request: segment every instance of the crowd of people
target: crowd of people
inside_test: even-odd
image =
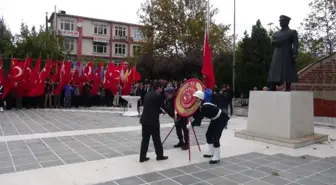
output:
[[[122,92],[122,86],[117,84],[117,92],[113,93],[109,90],[100,85],[98,95],[91,96],[92,82],[84,83],[81,87],[70,82],[64,86],[62,93],[58,95],[53,94],[53,92],[59,84],[48,80],[45,83],[44,95],[37,97],[20,97],[17,88],[13,88],[10,93],[9,92],[3,100],[1,96],[5,88],[0,83],[0,112],[5,109],[9,110],[13,108],[18,109],[25,108],[29,109],[32,108],[68,108],[89,107],[93,106],[122,107],[127,106],[127,102],[121,98]],[[141,98],[137,106],[143,105],[144,95],[153,87],[153,83],[157,81],[162,81],[165,89],[165,87],[172,87],[176,92],[180,85],[184,81],[175,81],[153,80],[154,81],[144,80],[146,81],[133,84],[130,94],[132,96],[140,96]],[[227,111],[229,107],[232,115],[232,105],[233,93],[229,85],[222,85],[222,89],[216,88],[213,91],[213,97],[212,102],[222,109]]]

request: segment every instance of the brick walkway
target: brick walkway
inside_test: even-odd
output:
[[[141,139],[141,130],[138,117],[124,117],[120,115],[120,110],[92,108],[89,109],[49,109],[14,110],[0,113],[0,185],[97,185],[102,182],[106,185],[200,185],[233,185],[237,184],[252,185],[336,185],[336,156],[335,150],[336,144],[334,140],[321,144],[317,144],[298,149],[291,149],[234,137],[234,131],[246,128],[246,118],[235,117],[230,120],[228,130],[223,130],[221,142],[221,152],[223,157],[219,165],[209,165],[199,152],[193,135],[191,135],[192,157],[191,161],[188,160],[188,152],[172,148],[177,142],[175,130],[164,144],[164,153],[170,157],[167,161],[156,161],[151,141],[148,156],[152,159],[145,163],[139,163],[139,150]],[[208,149],[205,140],[205,133],[209,123],[205,120],[201,127],[194,127],[203,151]],[[161,135],[162,141],[173,125],[173,120],[167,116],[161,116]],[[329,134],[330,138],[336,139],[335,129],[314,127],[317,132]],[[316,156],[294,157],[289,155],[299,156],[309,154]],[[331,157],[325,160],[325,156]]]
[[[94,129],[105,128],[121,127],[130,126],[139,126],[139,118],[135,117],[124,117],[113,114],[102,113],[96,112],[84,112],[80,111],[76,112],[64,111],[50,110],[52,111],[44,110],[40,110],[37,109],[33,110],[28,110],[8,111],[3,113],[5,114],[0,114],[0,119],[2,124],[0,126],[0,136],[18,135],[53,132]],[[167,123],[172,122],[172,119],[166,116],[161,118],[161,123]]]
[[[239,185],[237,184],[249,185],[332,185],[336,184],[336,157],[325,159],[309,156],[294,157],[282,154],[272,155],[266,155],[258,153],[250,153],[227,158],[222,158],[220,163],[217,165],[211,165],[206,162],[150,173],[125,178],[98,184],[96,185],[141,185],[145,184],[156,185]]]

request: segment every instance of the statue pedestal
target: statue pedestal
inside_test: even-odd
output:
[[[281,92],[259,91],[251,91],[250,93],[248,115],[247,129],[245,130],[235,132],[235,136],[238,137],[248,139],[255,140],[291,148],[298,148],[317,143],[327,141],[329,136],[314,133],[314,124],[313,101],[313,92],[307,92],[298,91],[292,92]]]

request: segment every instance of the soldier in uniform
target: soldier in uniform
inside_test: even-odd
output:
[[[211,120],[206,133],[206,140],[208,144],[209,148],[209,152],[204,155],[205,158],[210,158],[212,159],[208,162],[211,164],[215,164],[219,162],[220,158],[220,140],[223,129],[227,126],[228,120],[230,119],[229,116],[216,106],[214,104],[207,102],[204,101],[205,97],[204,98],[204,93],[201,91],[196,91],[193,95],[196,99],[196,103],[200,103],[200,107],[193,116],[194,120],[192,120],[191,125],[194,126],[196,122],[197,123],[201,122],[201,120],[205,117]]]
[[[290,91],[291,83],[293,82],[297,82],[298,80],[295,62],[298,54],[298,50],[299,44],[298,39],[298,35],[297,31],[289,28],[289,25],[291,18],[282,14],[279,21],[280,21],[281,30],[275,32],[272,39],[272,43],[274,47],[274,51],[273,53],[272,60],[269,71],[268,81],[271,86],[271,91],[276,91],[276,86],[281,84],[286,83],[286,91]]]

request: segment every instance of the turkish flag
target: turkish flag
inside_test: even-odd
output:
[[[45,81],[50,75],[52,68],[52,61],[49,59],[48,59],[43,69],[40,73],[39,75],[40,81],[41,79],[44,83]]]
[[[30,77],[32,72],[32,68],[31,63],[32,65],[32,59],[31,57],[27,57],[26,61],[25,62],[24,72],[22,73],[24,73],[23,76],[23,80],[27,80],[28,81]]]
[[[121,66],[121,68],[122,68],[124,72],[128,70],[128,62],[121,62],[120,61],[119,66]]]
[[[119,66],[115,66],[114,62],[110,62],[107,67],[107,70],[105,71],[104,80],[103,84],[104,88],[108,90],[114,94],[118,93],[117,92],[117,82],[119,82],[120,76],[120,72],[119,72],[120,67]]]
[[[32,69],[31,65],[32,61],[31,57],[28,56],[26,59],[24,66],[23,76],[22,80],[18,83],[18,96],[20,97],[25,96],[29,94],[31,88],[30,79],[31,74],[32,70]]]
[[[29,96],[32,97],[40,96],[44,94],[45,81],[41,80],[42,79],[39,79],[32,90],[30,91]]]
[[[10,74],[11,82],[17,82],[23,79],[24,68],[25,62],[20,62],[16,59],[14,59],[12,60],[12,64],[13,64],[9,74]]]
[[[33,70],[30,77],[30,84],[33,85],[37,83],[38,81],[40,71],[41,65],[41,58],[38,58],[36,62]]]
[[[86,76],[86,81],[90,81],[94,79],[93,63],[94,62],[89,62],[89,64],[88,62],[84,68],[84,72],[83,70],[84,73],[85,78]]]
[[[133,66],[130,73],[131,77],[131,81],[134,82],[140,81],[141,80],[141,76],[139,72],[136,70],[136,66]]]
[[[205,37],[204,53],[203,60],[202,73],[205,77],[205,82],[206,88],[210,88],[211,90],[214,86],[215,88],[215,78],[213,66],[212,61],[212,57],[211,50],[208,38],[208,34],[206,34]]]
[[[61,69],[63,63],[58,61],[54,61],[53,63],[54,69],[54,73],[51,78],[51,81],[54,82],[58,82],[60,81],[60,77]]]
[[[73,84],[79,84],[81,80],[80,79],[80,73],[83,73],[79,71],[82,69],[81,68],[81,62],[77,61],[76,63],[76,67],[73,75]]]
[[[104,65],[104,63],[100,63],[96,72],[95,73],[92,85],[91,95],[93,95],[93,96],[97,95],[99,91],[100,79],[101,73],[103,69]]]
[[[3,83],[4,89],[4,91],[2,95],[2,99],[4,99],[6,96],[12,89],[17,87],[17,82],[21,80],[23,76],[24,62],[19,62],[16,58],[12,58],[10,71],[4,79]]]
[[[61,77],[60,75],[60,82],[56,88],[53,93],[56,95],[57,95],[61,94],[63,87],[71,81],[71,71],[72,63],[69,61],[65,62],[63,62],[60,73]]]

